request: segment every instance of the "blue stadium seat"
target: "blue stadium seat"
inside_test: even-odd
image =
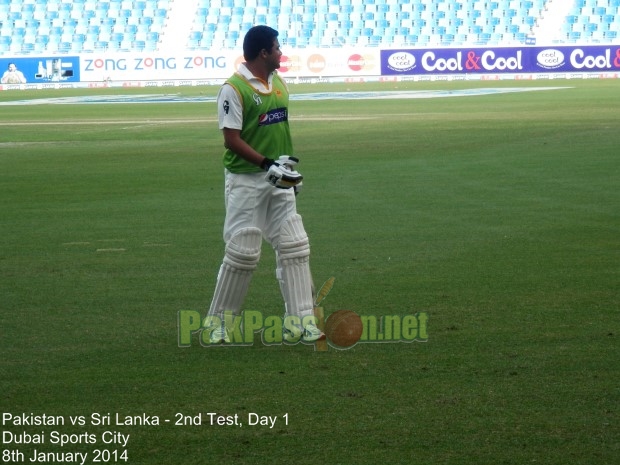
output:
[[[616,16],[615,16],[611,14],[606,14],[601,17],[601,21],[602,23],[613,24],[616,20]]]
[[[84,10],[82,18],[87,22],[92,19],[95,18],[96,14],[94,10]]]
[[[491,34],[487,32],[484,32],[479,34],[479,42],[483,44],[487,44],[491,39]]]
[[[524,32],[519,32],[515,34],[515,40],[520,43],[526,43],[527,38],[527,34]]]
[[[16,41],[22,38],[26,35],[26,28],[24,27],[14,27],[12,30],[12,35]],[[33,35],[36,36],[36,34]]]
[[[128,18],[132,17],[134,13],[134,10],[128,9],[120,9],[118,13],[118,18],[126,20],[128,20]]]
[[[34,4],[28,3],[27,4],[23,4],[21,8],[23,17],[24,19],[28,19],[32,18],[35,10],[36,10],[36,6]]]
[[[110,9],[110,2],[108,1],[98,1],[96,4],[96,10],[100,10],[109,11]]]
[[[70,42],[61,42],[58,47],[58,52],[65,53],[70,53],[73,48],[73,44]]]
[[[27,54],[31,53],[35,51],[35,44],[33,43],[23,43],[21,46],[20,51],[25,54]]]
[[[38,35],[35,40],[34,45],[34,51],[37,52],[42,52],[46,51],[47,48],[49,43],[49,36],[45,35]]]

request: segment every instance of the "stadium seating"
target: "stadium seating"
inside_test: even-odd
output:
[[[160,34],[163,30],[165,16],[172,4],[173,0],[44,0],[0,0],[0,52],[25,53],[67,53],[105,51],[155,50],[160,39]]]
[[[254,24],[268,24],[280,30],[280,41],[284,47],[338,47],[360,45],[375,47],[424,46],[497,45],[523,44],[545,15],[546,8],[553,1],[572,2],[571,9],[559,26],[556,36],[559,43],[617,43],[620,30],[620,0],[198,0],[187,2],[183,0],[0,0],[0,53],[68,53],[106,51],[151,51],[160,49],[175,33],[166,34],[172,13],[184,9],[184,17],[190,18],[180,44],[178,38],[174,45],[194,50],[240,49],[245,32]]]
[[[566,19],[566,21],[562,27],[563,37],[566,41],[571,42],[579,40],[586,40],[590,43],[604,43],[616,41],[620,32],[620,0],[576,0]]]
[[[525,43],[544,13],[549,0],[290,0],[200,0],[187,44],[191,49],[241,47],[242,37],[250,26],[258,23],[269,24],[280,30],[280,40],[284,47],[336,47],[356,45],[391,47],[398,46],[516,45]],[[617,4],[620,0],[569,0],[575,2],[575,14],[586,27],[570,27],[570,32],[559,36],[560,42],[598,42],[616,40],[620,16]]]

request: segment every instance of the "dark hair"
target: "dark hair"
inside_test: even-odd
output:
[[[263,49],[270,51],[272,50],[274,42],[278,35],[278,31],[267,26],[259,25],[260,26],[255,26],[249,29],[244,38],[243,47],[243,52],[245,60],[250,61],[258,57],[260,53]]]

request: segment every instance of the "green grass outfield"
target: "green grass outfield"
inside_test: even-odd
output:
[[[313,273],[318,285],[332,275],[336,284],[324,303],[326,314],[345,308],[366,316],[428,314],[428,341],[407,343],[360,343],[349,350],[318,352],[305,345],[205,348],[195,334],[190,348],[178,347],[177,315],[182,309],[206,313],[222,256],[223,191],[222,140],[215,121],[215,103],[0,106],[0,403],[3,463],[40,453],[89,453],[86,463],[94,463],[95,450],[108,450],[99,463],[156,464],[501,464],[614,465],[620,462],[620,319],[619,315],[620,177],[620,82],[616,80],[533,81],[342,84],[327,86],[291,85],[292,93],[376,90],[450,90],[489,87],[558,86],[566,89],[434,99],[292,101],[292,128],[305,182],[297,204],[311,239]],[[282,315],[282,304],[274,273],[274,254],[266,245],[245,306],[268,315]],[[0,101],[85,95],[158,92],[214,96],[217,88],[198,88],[19,91],[0,92]],[[62,416],[65,425],[17,425],[8,415]],[[115,425],[115,416],[158,416],[161,425]],[[209,426],[209,412],[241,419],[243,426]],[[247,424],[248,413],[278,417],[274,427]],[[173,425],[180,415],[203,418],[201,425]],[[116,437],[105,431],[130,435],[126,445],[102,442]],[[110,415],[111,425],[97,425],[92,414]],[[85,425],[71,425],[70,416],[84,416]],[[62,433],[75,444],[58,445]]]

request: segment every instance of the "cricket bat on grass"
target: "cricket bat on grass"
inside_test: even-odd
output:
[[[330,277],[323,285],[316,296],[314,302],[314,314],[317,319],[317,326],[321,331],[325,332],[325,327],[324,308],[319,305],[325,298],[332,288],[336,277]],[[315,342],[315,351],[327,351],[328,347],[327,340],[323,339]]]

